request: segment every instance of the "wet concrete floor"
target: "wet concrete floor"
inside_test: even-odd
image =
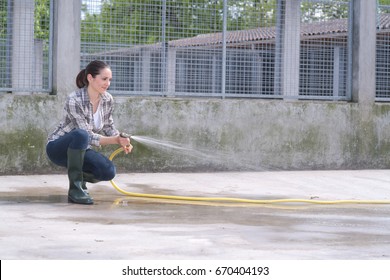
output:
[[[169,200],[134,198],[119,193],[107,181],[88,186],[96,204],[89,206],[67,203],[67,177],[63,175],[35,175],[31,176],[0,176],[0,259],[111,259],[115,260],[130,259],[258,259],[279,260],[370,259],[375,260],[390,259],[390,204],[347,204],[323,205],[304,203],[260,204],[192,202]],[[114,182],[126,191],[145,193],[195,196],[237,197],[255,199],[301,198],[311,200],[390,200],[390,170],[360,170],[352,171],[241,172],[237,173],[155,173],[119,174]]]

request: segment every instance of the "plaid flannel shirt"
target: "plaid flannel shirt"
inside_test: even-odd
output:
[[[48,137],[48,141],[53,141],[70,132],[75,129],[79,128],[85,130],[89,133],[89,146],[100,146],[100,139],[101,135],[110,136],[118,135],[119,131],[115,128],[112,116],[113,108],[113,99],[112,95],[106,92],[101,95],[100,108],[99,112],[101,117],[101,123],[100,127],[95,127],[93,116],[93,107],[90,101],[86,88],[82,88],[70,94],[67,99],[64,108],[64,116],[63,120],[59,125]]]

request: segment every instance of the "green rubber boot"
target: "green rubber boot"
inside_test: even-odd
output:
[[[82,168],[85,154],[85,150],[79,150],[68,148],[67,154],[68,158],[68,174],[69,182],[68,201],[73,203],[82,204],[93,204],[93,199],[89,195],[84,192],[83,187],[84,182],[83,177],[83,173]]]

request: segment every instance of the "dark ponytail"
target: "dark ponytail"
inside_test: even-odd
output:
[[[87,84],[88,86],[88,81],[87,81],[85,73],[87,71],[84,69],[80,71],[76,78],[76,84],[78,88],[82,88],[86,86]]]
[[[87,67],[79,72],[76,78],[76,84],[78,88],[82,88],[86,86],[88,86],[89,83],[87,79],[88,74],[91,74],[94,79],[96,75],[100,74],[101,70],[106,68],[110,68],[109,65],[102,61],[98,60],[94,60],[87,65]]]

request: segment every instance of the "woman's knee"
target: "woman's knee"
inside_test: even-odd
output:
[[[114,165],[112,164],[107,166],[105,167],[107,168],[102,169],[99,175],[100,175],[100,180],[103,181],[109,181],[111,180],[115,177],[116,173],[116,169]]]
[[[106,180],[109,181],[113,179],[114,179],[114,178],[116,174],[116,169],[114,165],[113,165],[108,169],[106,171]]]
[[[82,129],[76,129],[70,132],[71,136],[72,134],[73,141],[70,142],[69,147],[69,148],[76,149],[85,149],[88,147],[89,139],[89,135],[87,131]]]

